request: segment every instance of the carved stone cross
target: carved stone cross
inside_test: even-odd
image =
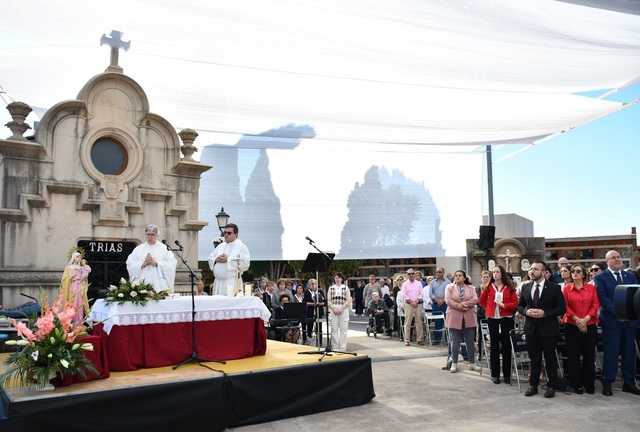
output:
[[[122,72],[122,68],[118,65],[118,61],[119,49],[123,49],[127,52],[130,47],[131,42],[129,41],[126,42],[121,39],[123,32],[112,30],[109,37],[103,34],[100,40],[100,45],[108,45],[111,47],[110,64],[106,71]]]

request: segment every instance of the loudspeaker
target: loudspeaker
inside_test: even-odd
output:
[[[478,247],[483,250],[490,249],[494,247],[495,239],[495,226],[485,226],[481,225],[479,228],[479,234]]]

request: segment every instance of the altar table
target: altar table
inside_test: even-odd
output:
[[[137,306],[130,302],[119,305],[115,303],[106,304],[102,298],[94,302],[88,321],[95,324],[93,334],[102,337],[105,343],[110,371],[126,371],[179,364],[192,357],[192,296],[185,296],[157,301],[149,301],[146,306]],[[195,333],[197,357],[204,360],[232,360],[266,354],[266,338],[265,325],[271,314],[262,301],[256,297],[195,296]]]

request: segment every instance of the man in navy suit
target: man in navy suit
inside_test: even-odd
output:
[[[564,282],[560,272],[561,268],[566,266],[570,266],[570,264],[567,258],[563,257],[561,257],[560,259],[559,257],[557,264],[558,270],[552,274],[551,278],[552,282],[558,283],[559,284],[563,282]]]
[[[559,326],[557,317],[564,315],[566,308],[565,301],[560,286],[545,278],[544,271],[548,268],[543,261],[536,261],[531,266],[529,270],[532,281],[523,285],[521,291],[518,304],[518,312],[526,317],[524,332],[526,336],[527,347],[531,363],[530,385],[524,396],[530,397],[537,394],[542,364],[542,358],[543,352],[548,378],[547,389],[544,395],[548,399],[554,397],[557,384],[557,374],[558,364],[556,354],[557,341],[559,333]]]
[[[623,321],[616,319],[614,300],[614,294],[617,285],[626,284],[638,284],[637,278],[631,273],[622,270],[623,262],[618,250],[611,250],[605,255],[608,269],[597,274],[594,279],[600,303],[600,322],[603,332],[603,347],[604,345],[602,380],[603,387],[602,394],[606,396],[612,396],[611,384],[615,381],[618,371],[618,358],[620,353],[622,358],[621,365],[623,380],[622,391],[640,395],[640,391],[635,384],[635,350],[634,341],[637,329],[640,324],[638,320]]]

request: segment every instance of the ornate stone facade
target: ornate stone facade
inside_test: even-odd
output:
[[[95,76],[88,81],[75,99],[61,102],[50,108],[41,119],[32,138],[21,135],[29,129],[24,120],[31,108],[25,103],[14,103],[8,107],[14,119],[7,125],[14,135],[0,142],[0,301],[8,308],[24,302],[21,292],[34,296],[41,286],[48,291],[50,299],[54,296],[67,261],[67,252],[79,243],[96,242],[109,245],[139,243],[144,240],[144,227],[151,223],[160,226],[160,239],[179,240],[184,247],[184,259],[197,270],[198,232],[208,223],[198,219],[200,176],[212,167],[195,162],[191,157],[196,132],[189,129],[184,132],[186,151],[182,160],[180,138],[169,122],[151,111],[144,91],[134,80],[112,68]],[[179,259],[176,291],[190,290],[188,271]],[[110,277],[93,272],[93,288],[104,288]],[[121,265],[112,277],[122,273]]]

